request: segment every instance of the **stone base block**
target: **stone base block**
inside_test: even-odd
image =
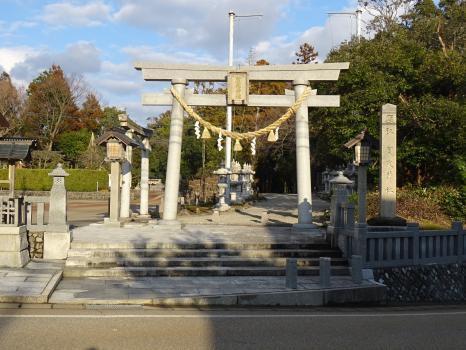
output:
[[[228,211],[230,209],[230,205],[229,205],[225,203],[217,205],[216,204],[215,209],[216,209],[220,211],[221,212]]]
[[[319,237],[323,237],[323,232],[314,225],[302,224],[294,224],[292,228],[292,232],[295,233],[306,234],[304,235]]]
[[[177,220],[165,220],[163,219],[158,221],[158,225],[163,226],[169,226],[170,228],[181,229],[182,225],[180,224],[182,223]]]
[[[122,222],[118,221],[109,220],[111,219],[107,217],[105,218],[104,219],[104,225],[110,227],[122,227]]]
[[[0,228],[0,266],[9,267],[23,267],[30,260],[29,256],[27,236],[26,226],[20,226],[16,227],[12,226],[4,226]]]
[[[70,232],[57,233],[55,232],[46,232],[44,235],[44,259],[66,259],[70,246],[71,240],[71,236]]]
[[[3,267],[24,267],[30,260],[29,253],[28,249],[26,249],[16,252],[8,252],[0,251],[0,266]]]

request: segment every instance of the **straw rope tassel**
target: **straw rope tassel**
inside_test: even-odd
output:
[[[237,139],[236,139],[234,147],[234,151],[242,151],[242,149],[243,149],[239,140]]]
[[[205,127],[203,130],[202,134],[201,139],[210,139],[211,137],[210,133],[208,129],[208,128]]]

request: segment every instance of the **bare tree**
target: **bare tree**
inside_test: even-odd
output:
[[[4,71],[0,76],[0,114],[5,117],[9,124],[8,127],[0,129],[0,137],[9,134],[14,134],[22,127],[22,113],[24,105],[25,97],[24,89],[18,89],[12,84],[10,76]]]
[[[372,18],[368,25],[368,29],[375,32],[386,31],[402,21],[402,17],[409,11],[416,2],[415,0],[358,0],[359,5],[364,7],[365,10]]]

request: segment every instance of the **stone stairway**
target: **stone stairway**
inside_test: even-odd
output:
[[[73,242],[65,266],[64,277],[76,278],[83,277],[116,277],[120,278],[153,277],[161,276],[170,277],[211,276],[280,276],[285,275],[286,258],[298,258],[298,275],[319,275],[319,257],[332,257],[332,275],[349,275],[347,261],[342,256],[340,250],[331,248],[323,239],[315,239],[311,242],[250,243],[188,243],[184,242],[178,243],[145,242],[135,243],[125,242],[105,244],[101,244],[82,242]]]

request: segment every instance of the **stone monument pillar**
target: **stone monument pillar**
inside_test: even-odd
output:
[[[44,259],[66,259],[69,248],[70,248],[71,236],[67,222],[67,195],[64,178],[70,175],[63,169],[61,164],[58,164],[56,168],[50,173],[48,175],[53,177],[53,185],[50,193],[49,206],[49,220],[46,231],[44,234]]]
[[[304,102],[297,111],[295,116],[296,122],[296,152],[297,174],[298,209],[298,223],[294,225],[297,228],[311,229],[316,227],[312,223],[312,198],[311,175],[309,140],[308,113],[308,105]],[[307,80],[295,80],[293,83],[296,100],[304,92],[309,83]]]
[[[396,163],[397,141],[396,118],[396,106],[392,104],[386,104],[382,106],[382,111],[380,117],[380,182],[379,186],[380,190],[380,217],[385,218],[396,218],[396,174],[397,170]]]
[[[140,190],[140,206],[139,217],[145,217],[149,218],[149,186],[148,182],[149,178],[149,158],[150,146],[148,138],[144,138],[143,142],[144,148],[141,149],[141,167]]]
[[[177,215],[180,172],[181,154],[183,125],[183,117],[184,113],[183,108],[174,97],[172,106],[170,127],[169,146],[168,154],[166,178],[164,198],[164,205],[163,220],[160,221],[160,224],[180,224],[176,221]],[[171,81],[173,86],[182,99],[184,97],[187,80],[183,79],[176,79]]]
[[[130,204],[131,188],[132,176],[131,172],[132,168],[132,155],[133,147],[130,145],[126,145],[126,157],[121,166],[122,170],[122,180],[121,197],[120,218],[127,221],[130,217]],[[131,130],[127,130],[126,134],[129,138],[133,138],[133,134]]]

